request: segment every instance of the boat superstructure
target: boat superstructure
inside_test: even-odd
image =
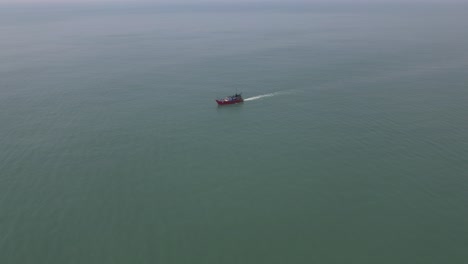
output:
[[[241,93],[237,93],[231,96],[228,96],[222,99],[216,99],[216,102],[219,104],[217,105],[222,105],[235,104],[240,103],[244,101],[241,95]]]

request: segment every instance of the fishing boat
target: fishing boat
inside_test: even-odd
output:
[[[218,104],[219,105],[224,105],[235,104],[240,103],[244,101],[240,93],[238,95],[237,93],[234,95],[225,97],[224,99],[216,99],[216,101]]]

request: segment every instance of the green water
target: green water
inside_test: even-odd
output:
[[[464,6],[418,6],[378,5],[374,6],[241,7],[186,9],[149,7],[145,8],[69,7],[45,8],[1,7],[0,16],[0,263],[256,263],[468,263],[468,9]],[[235,93],[236,89],[249,99],[241,105],[217,107],[214,99]]]

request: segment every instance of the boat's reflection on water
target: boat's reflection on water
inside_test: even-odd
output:
[[[227,105],[217,105],[216,109],[217,109],[218,112],[229,111],[227,112],[238,111],[243,108],[244,103],[242,102],[240,103],[233,104]]]

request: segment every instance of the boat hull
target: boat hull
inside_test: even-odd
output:
[[[216,100],[217,104],[220,105],[229,105],[234,104],[241,103],[244,101],[242,100],[233,100],[229,101],[223,100]]]

